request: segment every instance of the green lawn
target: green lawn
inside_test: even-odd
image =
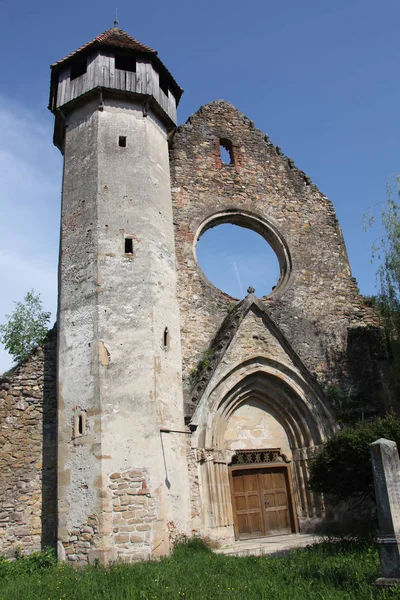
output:
[[[118,564],[108,568],[97,566],[75,568],[64,563],[56,564],[46,552],[12,562],[0,560],[0,600],[155,600],[214,600],[219,599],[242,600],[345,600],[400,599],[400,590],[379,592],[372,586],[379,573],[378,551],[369,542],[325,542],[311,548],[296,550],[279,557],[254,557],[238,558],[215,555],[197,539],[178,546],[172,556],[157,562],[141,563],[132,565]]]

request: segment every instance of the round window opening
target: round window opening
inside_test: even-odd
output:
[[[243,225],[223,222],[227,217],[213,220],[201,228],[196,247],[197,261],[207,278],[214,286],[235,299],[241,299],[247,295],[247,288],[253,287],[257,296],[261,298],[275,292],[281,285],[287,273],[288,252],[277,234],[256,219],[250,219]],[[253,229],[263,230],[263,236]],[[273,244],[275,249],[270,245],[269,240]]]

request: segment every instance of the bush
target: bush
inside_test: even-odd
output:
[[[395,441],[399,449],[400,439],[400,420],[392,415],[388,415],[384,418],[377,417],[368,421],[358,423],[354,426],[348,426],[337,433],[325,443],[323,448],[310,462],[310,487],[315,492],[331,496],[337,501],[342,501],[357,497],[362,497],[374,499],[374,493],[372,469],[369,446],[373,442],[380,438],[384,438]]]

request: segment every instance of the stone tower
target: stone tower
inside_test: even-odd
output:
[[[134,559],[168,552],[170,531],[186,532],[188,520],[188,492],[183,411],[179,314],[177,301],[173,227],[167,135],[176,125],[176,107],[182,91],[155,52],[114,27],[52,66],[50,108],[55,116],[54,142],[64,156],[59,274],[58,345],[58,551],[76,561],[122,557]]]

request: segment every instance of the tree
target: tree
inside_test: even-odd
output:
[[[48,330],[47,326],[50,320],[51,313],[43,311],[40,295],[32,290],[25,295],[23,302],[15,302],[15,311],[10,315],[6,315],[7,323],[0,326],[0,340],[15,361],[20,362],[24,361],[32,354],[33,350],[43,342]]]
[[[381,208],[380,217],[385,233],[377,239],[372,247],[372,260],[376,259],[381,261],[376,274],[379,287],[379,292],[376,300],[388,338],[389,344],[395,361],[396,375],[400,375],[400,206],[397,201],[400,197],[400,176],[396,176],[393,182],[387,184],[387,200],[379,204]],[[373,207],[364,215],[364,225],[372,226],[375,221],[372,211]]]
[[[375,417],[369,421],[362,421],[353,426],[347,426],[332,436],[324,445],[322,449],[310,460],[310,487],[315,492],[331,496],[337,501],[343,501],[352,498],[374,498],[372,468],[369,447],[371,443],[382,437],[395,441],[400,449],[400,419],[392,415],[388,415],[384,418]]]

